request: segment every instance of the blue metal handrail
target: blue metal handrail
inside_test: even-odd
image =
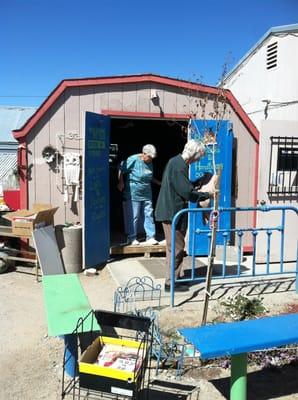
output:
[[[256,228],[257,227],[248,227],[224,229],[217,228],[217,233],[221,232],[223,236],[224,246],[224,252],[222,274],[218,278],[241,277],[240,265],[241,263],[241,253],[243,234],[251,231],[253,243],[252,276],[275,275],[284,273],[284,257],[285,233],[286,211],[292,211],[298,216],[298,208],[293,206],[261,206],[259,207],[230,207],[232,208],[219,207],[218,212],[230,212],[234,213],[239,212],[262,212],[281,211],[281,224],[276,226]],[[181,216],[186,213],[191,214],[214,211],[212,208],[186,208],[176,213],[172,221],[171,240],[171,269],[170,273],[171,287],[170,294],[171,306],[174,306],[175,264],[175,228]],[[227,238],[231,232],[237,233],[238,241],[238,251],[237,274],[231,275],[226,275],[226,254]],[[256,259],[257,237],[260,232],[265,232],[267,236],[266,267],[266,273],[256,273]],[[274,231],[280,232],[280,272],[270,272],[270,256],[271,236]],[[195,229],[191,245],[194,250],[194,242],[195,234],[206,234],[209,238],[209,247],[210,249],[211,229]],[[192,262],[191,275],[190,279],[184,279],[184,281],[201,281],[206,278],[196,278],[194,274],[195,266],[195,258],[192,254]],[[296,274],[296,290],[298,294],[298,242],[297,245],[296,269],[292,272]]]

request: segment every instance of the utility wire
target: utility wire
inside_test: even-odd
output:
[[[268,103],[268,105],[267,110],[280,108],[292,105],[298,103],[298,100],[292,100],[294,101],[282,102],[272,102]],[[264,112],[264,108],[261,109],[252,111],[246,113],[249,115],[255,114],[260,112]]]
[[[15,95],[17,96],[9,95],[0,95],[1,98],[44,98],[48,96],[31,95]]]

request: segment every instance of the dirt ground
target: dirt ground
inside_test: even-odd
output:
[[[56,400],[61,397],[62,361],[64,345],[61,339],[47,336],[47,325],[43,299],[42,284],[35,281],[33,268],[25,267],[19,267],[15,270],[0,275],[0,319],[1,350],[0,361],[0,399],[17,400],[37,400],[41,399]],[[173,371],[162,371],[157,377],[161,382],[159,388],[149,399],[182,399],[188,396],[179,394],[179,387],[198,388],[200,400],[215,400],[228,398],[229,385],[229,369],[206,367],[204,368],[189,368],[185,373],[180,381],[174,380]],[[248,399],[261,400],[278,399],[289,400],[298,399],[298,370],[293,366],[287,366],[276,370],[266,370],[250,369],[248,377]],[[95,309],[113,310],[113,296],[116,286],[106,266],[97,276],[89,277],[80,274],[80,279],[89,299],[91,306]],[[202,302],[183,302],[173,309],[164,304],[160,317],[160,322],[163,329],[168,330],[179,327],[196,325],[200,322],[202,306]],[[270,290],[263,295],[266,306],[277,313],[285,309],[286,304],[298,302],[293,277],[287,281],[283,281],[284,290]],[[172,386],[178,386],[178,392],[173,393]],[[214,304],[211,304],[210,313],[214,313]]]

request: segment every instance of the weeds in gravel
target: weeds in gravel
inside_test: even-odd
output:
[[[220,303],[224,308],[224,315],[227,320],[239,321],[247,319],[252,319],[263,315],[268,311],[263,304],[263,298],[257,297],[250,299],[249,297],[239,294],[234,297],[230,296],[225,300]]]

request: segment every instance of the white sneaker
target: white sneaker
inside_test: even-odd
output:
[[[136,239],[132,241],[131,245],[135,246],[136,245],[140,245],[140,242]]]
[[[153,238],[148,239],[144,244],[147,245],[155,245],[159,244],[159,242]]]
[[[161,245],[166,245],[166,240],[165,239],[161,241],[158,243]]]

